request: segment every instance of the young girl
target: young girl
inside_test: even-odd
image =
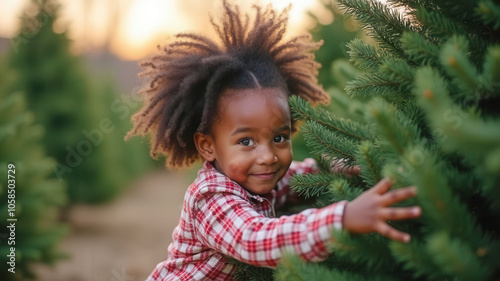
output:
[[[332,242],[331,233],[334,228],[347,230],[352,233],[365,233],[375,231],[392,239],[408,242],[410,238],[408,234],[400,232],[389,226],[386,221],[413,218],[420,215],[419,207],[393,208],[389,206],[415,195],[415,189],[411,187],[390,191],[391,183],[386,179],[351,202],[339,202],[320,209],[309,209],[295,215],[275,218],[274,208],[286,201],[290,189],[288,183],[292,174],[315,172],[314,161],[292,162],[291,135],[296,125],[290,114],[288,96],[297,95],[313,103],[328,102],[328,97],[314,78],[318,68],[311,52],[319,47],[320,43],[311,42],[309,36],[299,36],[287,41],[283,39],[286,27],[288,9],[279,14],[270,7],[263,9],[256,7],[255,19],[250,23],[248,15],[242,17],[238,8],[223,1],[224,11],[220,25],[212,23],[222,42],[221,46],[204,36],[193,34],[177,34],[177,39],[143,64],[143,76],[150,78],[150,82],[142,92],[146,95],[144,107],[133,118],[134,127],[128,136],[149,134],[151,138],[151,155],[165,154],[168,166],[186,166],[198,160],[205,161],[194,182],[187,190],[179,223],[173,234],[173,241],[168,248],[168,259],[158,265],[147,280],[229,280],[236,269],[234,263],[227,262],[232,258],[257,266],[276,267],[284,252],[292,252],[309,261],[318,261],[328,257],[327,243]]]

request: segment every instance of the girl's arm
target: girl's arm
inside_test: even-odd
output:
[[[300,255],[304,259],[310,261],[319,261],[325,259],[328,254],[326,243],[331,240],[331,233],[334,227],[342,228],[342,219],[345,201],[337,203],[321,209],[309,209],[292,216],[285,216],[278,218],[268,218],[258,214],[248,202],[233,194],[225,193],[217,193],[199,201],[196,216],[198,240],[202,241],[207,246],[226,255],[247,263],[258,266],[275,267],[284,253],[292,253]]]
[[[389,238],[407,243],[411,239],[408,234],[398,231],[387,224],[387,220],[397,220],[414,218],[420,216],[421,211],[419,207],[395,208],[389,206],[414,196],[417,192],[413,186],[390,191],[391,184],[386,178],[371,189],[365,192],[351,202],[342,201],[320,209],[309,209],[295,215],[276,218],[267,218],[257,213],[247,201],[231,193],[218,193],[209,195],[198,201],[198,208],[196,218],[197,239],[201,241],[207,246],[236,259],[257,266],[275,267],[284,253],[288,252],[300,255],[304,259],[308,261],[320,261],[327,257],[328,253],[326,244],[331,241],[331,233],[333,228],[344,229],[352,233],[360,233],[377,232]]]

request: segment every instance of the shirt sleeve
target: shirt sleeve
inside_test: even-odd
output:
[[[290,181],[291,177],[295,174],[307,174],[317,172],[318,168],[316,163],[314,159],[310,158],[307,158],[302,161],[293,161],[291,164],[289,169],[283,178],[279,181],[277,186],[276,201],[276,207],[278,208],[283,205],[292,198],[292,201],[299,201],[297,194],[291,190],[290,185]]]
[[[207,246],[226,255],[247,263],[258,266],[275,267],[284,253],[291,253],[300,255],[304,259],[310,261],[317,261],[324,260],[328,254],[326,245],[331,239],[331,233],[334,228],[341,229],[345,200],[320,209],[307,209],[295,215],[276,218],[268,218],[261,215],[254,210],[249,202],[233,194],[225,194],[219,193],[199,202],[199,208],[196,214],[197,231],[198,239]]]

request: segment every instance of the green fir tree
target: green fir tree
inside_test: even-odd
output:
[[[375,0],[339,0],[340,7],[357,19],[370,38],[366,40],[354,39],[348,45],[350,59],[357,69],[343,65],[351,74],[358,73],[355,78],[347,83],[345,90],[351,99],[335,93],[331,101],[341,108],[340,112],[312,108],[307,102],[294,98],[290,100],[296,117],[307,120],[303,127],[308,143],[319,162],[326,164],[325,159],[344,158],[349,166],[356,165],[361,166],[361,176],[351,178],[326,172],[328,166],[323,164],[325,172],[307,176],[298,176],[293,179],[294,189],[304,195],[317,198],[315,206],[322,206],[341,200],[351,200],[386,176],[391,178],[395,188],[412,185],[418,188],[418,197],[398,205],[405,206],[416,204],[422,206],[422,216],[417,220],[390,223],[395,227],[412,235],[412,241],[407,244],[391,241],[377,234],[353,235],[343,232],[335,232],[331,255],[326,261],[316,264],[306,263],[295,257],[284,258],[274,275],[275,280],[500,280],[500,3],[488,0],[460,1],[438,0],[388,0],[386,4]]]
[[[115,87],[110,81],[102,81],[90,76],[81,57],[73,55],[70,51],[70,42],[65,31],[61,33],[53,31],[59,8],[57,1],[51,0],[32,0],[23,14],[19,36],[12,39],[12,47],[8,55],[9,66],[21,73],[17,89],[26,93],[29,108],[35,113],[36,121],[44,126],[47,132],[43,140],[48,154],[57,160],[51,167],[54,174],[61,180],[67,180],[69,198],[71,202],[97,203],[112,199],[122,191],[134,177],[151,165],[146,145],[134,142],[127,144],[122,140],[129,128],[129,116],[141,103],[137,101],[127,102],[130,97],[119,94]]]
[[[0,172],[2,181],[0,183],[0,218],[2,226],[0,232],[0,261],[2,268],[0,275],[0,280],[25,280],[24,278],[32,277],[31,266],[35,263],[51,264],[63,256],[55,248],[66,232],[66,228],[59,220],[59,210],[66,202],[66,184],[54,177],[51,165],[56,161],[47,157],[41,141],[44,131],[42,126],[36,124],[34,114],[27,110],[24,93],[16,91],[13,85],[18,75],[1,67],[0,73]]]

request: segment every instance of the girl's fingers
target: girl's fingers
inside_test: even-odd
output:
[[[416,207],[394,208],[395,207],[381,209],[379,212],[380,218],[384,220],[384,221],[391,220],[399,220],[415,218],[421,215],[421,211],[420,207],[414,206]]]
[[[408,187],[397,189],[382,195],[381,204],[384,206],[389,206],[399,202],[403,201],[416,195],[417,193],[416,187],[410,186],[412,187]]]
[[[335,158],[331,163],[330,168],[330,172],[335,173],[340,173],[344,174],[348,176],[355,176],[360,174],[360,167],[358,166],[354,166],[347,168],[346,167],[345,162],[346,164],[346,160],[341,158]]]
[[[375,230],[382,235],[388,238],[399,241],[405,243],[409,242],[411,240],[411,236],[408,234],[397,230],[393,228],[386,223],[381,223],[376,226]]]
[[[358,166],[355,166],[351,167],[346,170],[346,174],[349,175],[354,175],[356,176],[360,174],[360,167]]]
[[[372,189],[376,193],[381,195],[385,193],[392,187],[392,183],[390,182],[389,178],[384,178],[375,185]]]

